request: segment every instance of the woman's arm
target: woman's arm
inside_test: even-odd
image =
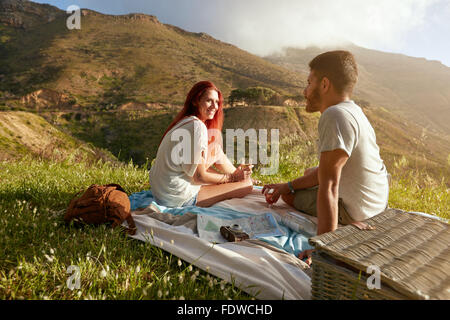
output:
[[[228,173],[233,173],[236,169],[236,168],[231,162],[228,158],[223,152],[221,149],[219,159],[214,163],[215,167],[221,171],[221,172]]]
[[[202,152],[202,163],[198,164],[196,171],[193,176],[194,180],[194,183],[199,184],[219,184],[224,183],[237,182],[245,179],[251,175],[251,171],[240,168],[236,169],[231,165],[234,169],[232,172],[218,173],[213,171],[208,168],[206,164],[206,160]],[[231,171],[230,167],[226,168]]]
[[[227,173],[232,173],[239,169],[246,171],[250,171],[251,176],[252,172],[253,165],[248,165],[242,164],[237,167],[239,168],[236,168],[224,153],[222,149],[220,147],[220,153],[218,158],[214,164],[214,165],[220,172]]]

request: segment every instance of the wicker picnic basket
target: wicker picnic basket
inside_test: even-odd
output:
[[[450,225],[443,221],[395,209],[388,209],[384,212],[364,222],[375,227],[375,230],[360,230],[352,225],[345,226],[334,231],[309,239],[310,244],[316,246],[312,259],[312,299],[374,299],[378,300],[391,299],[450,299]],[[367,283],[373,280],[372,271],[368,269],[369,265],[379,267],[380,275],[380,288],[369,289]]]

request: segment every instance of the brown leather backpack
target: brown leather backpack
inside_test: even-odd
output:
[[[128,233],[133,235],[136,231],[136,227],[130,212],[130,202],[128,197],[123,188],[117,184],[100,185],[92,184],[87,190],[78,192],[71,201],[67,210],[64,216],[64,221],[69,224],[73,219],[75,224],[80,223],[99,225],[99,224],[110,223],[113,228],[119,226],[126,220],[129,227],[127,230]],[[83,192],[81,196],[77,196]]]

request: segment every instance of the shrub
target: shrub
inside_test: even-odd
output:
[[[283,97],[278,93],[270,88],[262,87],[250,87],[246,89],[238,89],[232,90],[228,99],[228,102],[232,105],[239,103],[253,104],[262,105],[282,105],[283,101]]]

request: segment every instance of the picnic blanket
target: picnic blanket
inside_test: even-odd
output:
[[[270,213],[278,217],[285,215],[293,209],[280,201],[271,208],[268,208],[260,187],[254,187],[253,192],[245,197],[223,201],[209,208],[204,208],[193,206],[178,208],[168,208],[157,204],[152,197],[151,189],[130,195],[131,208],[138,232],[131,237],[139,240],[149,242],[198,267],[212,274],[229,282],[233,281],[244,291],[255,296],[259,299],[310,299],[311,280],[310,275],[310,268],[302,261],[296,257],[299,252],[312,248],[308,243],[308,238],[314,235],[301,230],[294,230],[283,224],[281,220],[279,226],[283,231],[285,235],[265,237],[238,242],[212,243],[199,237],[196,221],[199,215],[209,215],[225,219],[237,219]],[[311,223],[316,224],[316,218],[303,215]]]
[[[267,208],[264,198],[260,193],[261,187],[254,187],[254,192],[243,199],[233,199],[225,201],[208,208],[204,208],[193,206],[171,208],[159,205],[155,202],[150,189],[130,195],[131,209],[132,211],[152,205],[157,211],[174,215],[183,215],[187,212],[204,215],[210,215],[218,218],[227,219],[238,219],[253,216],[257,214],[272,213],[279,215],[279,210],[285,211],[287,210],[294,211],[285,205],[276,205],[274,209]],[[264,237],[260,239],[297,256],[301,251],[314,248],[308,244],[308,239],[314,235],[315,225],[315,218],[311,217],[305,215],[308,220],[314,221],[314,226],[307,231],[296,231],[281,223],[280,227],[285,235],[279,236]]]

